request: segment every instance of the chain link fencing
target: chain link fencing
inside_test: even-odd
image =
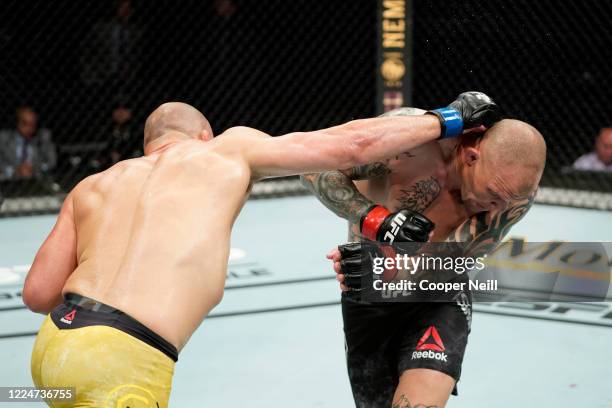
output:
[[[171,99],[191,103],[207,115],[216,134],[234,125],[252,126],[274,135],[300,130],[313,130],[376,114],[377,1],[371,0],[355,2],[329,2],[305,0],[237,0],[183,1],[105,0],[97,2],[9,0],[3,2],[0,29],[0,129],[0,190],[6,199],[0,215],[22,215],[56,210],[64,194],[87,175],[103,170],[119,160],[141,155],[143,119],[158,105]],[[578,157],[592,150],[599,129],[612,125],[612,88],[608,66],[612,58],[612,27],[605,19],[612,14],[612,3],[602,0],[574,2],[511,0],[407,0],[413,16],[412,60],[410,70],[414,106],[425,108],[439,107],[464,90],[480,90],[493,96],[509,115],[532,123],[545,135],[548,145],[548,163],[542,186],[555,188],[543,195],[554,203],[612,209],[607,193],[612,192],[611,173],[576,171],[571,166]],[[294,180],[261,186],[262,196],[302,192]],[[11,140],[17,130],[35,133],[34,143],[16,144]],[[577,203],[573,198],[578,190],[597,193]],[[33,165],[21,166],[26,155]],[[13,151],[18,160],[6,159]]]

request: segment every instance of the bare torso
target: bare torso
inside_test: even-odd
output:
[[[77,267],[65,284],[63,291],[84,295],[124,311],[160,335],[180,350],[211,309],[221,300],[225,278],[232,225],[247,198],[251,180],[249,168],[238,155],[226,154],[223,139],[207,142],[193,140],[181,142],[153,155],[121,162],[106,171],[90,177],[79,184],[74,191],[74,215],[77,232]]]
[[[431,142],[389,160],[385,164],[390,174],[380,178],[355,182],[360,192],[370,199],[394,212],[404,209],[408,209],[422,213],[436,224],[432,241],[440,241],[445,239],[450,233],[470,216],[455,192],[449,190],[446,181],[447,176],[445,163],[440,146],[438,142]],[[349,240],[356,240],[358,225],[350,224]]]

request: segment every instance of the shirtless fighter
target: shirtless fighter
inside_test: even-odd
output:
[[[32,311],[48,314],[39,332],[32,355],[32,376],[37,387],[76,387],[76,407],[167,407],[174,368],[179,352],[208,313],[221,300],[224,288],[232,225],[248,197],[253,182],[262,178],[349,167],[377,161],[437,139],[447,122],[432,115],[365,119],[314,132],[294,133],[274,138],[252,128],[234,127],[214,139],[208,120],[196,109],[183,103],[166,103],[155,110],[146,121],[144,135],[145,156],[120,162],[104,172],[88,177],[77,185],[66,198],[54,228],[38,252],[25,282],[22,299]],[[475,127],[480,126],[484,113],[497,107],[490,102],[473,99],[458,101],[462,108],[459,119]]]
[[[451,241],[467,243],[466,256],[481,256],[492,250],[513,225],[521,219],[530,207],[545,164],[546,148],[543,138],[534,127],[516,120],[500,120],[483,135],[463,134],[456,138],[429,142],[382,161],[349,169],[301,176],[304,182],[328,208],[349,221],[349,241],[359,241],[364,237],[370,240],[385,241],[384,236],[393,230],[391,221],[401,212],[407,219],[420,218],[422,225],[434,226],[431,242]],[[347,246],[341,246],[342,256],[336,248],[328,257],[332,260],[343,290],[342,303],[348,371],[356,406],[366,408],[444,407],[452,391],[456,395],[456,383],[459,379],[471,321],[471,297],[469,293],[459,293],[453,303],[432,302],[424,303],[369,303],[353,299],[350,284],[339,261],[346,258],[351,251]],[[446,361],[429,357],[431,353],[415,353],[422,343],[435,342],[447,357]],[[404,225],[395,237],[395,242],[420,240],[409,225]],[[385,115],[420,115],[426,111],[410,108],[400,108]],[[428,239],[427,231],[419,236],[424,242]]]

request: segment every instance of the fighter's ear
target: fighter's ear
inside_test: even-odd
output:
[[[481,153],[479,149],[475,147],[465,147],[461,150],[462,152],[462,162],[468,166],[473,166],[480,158]]]
[[[200,132],[199,139],[203,141],[209,141],[213,139],[213,135],[212,134],[208,129],[205,129]]]

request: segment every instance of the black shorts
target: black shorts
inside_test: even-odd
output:
[[[408,369],[427,368],[446,373],[458,382],[461,372],[461,366],[467,343],[472,314],[471,295],[461,292],[455,297],[453,302],[401,303],[366,303],[353,300],[343,296],[342,303],[348,372],[356,406],[370,408],[382,407],[387,408],[391,406],[394,393],[402,373]],[[453,394],[457,395],[456,385]]]

